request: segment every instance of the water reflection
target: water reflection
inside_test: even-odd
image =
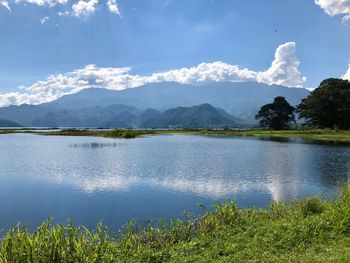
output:
[[[317,145],[293,144],[261,140],[212,138],[196,136],[159,136],[152,138],[146,138],[130,141],[118,140],[110,141],[69,143],[71,150],[69,160],[61,157],[66,155],[67,148],[58,149],[57,159],[40,159],[32,160],[31,176],[41,181],[72,187],[80,191],[89,193],[109,191],[120,192],[132,191],[133,188],[142,187],[146,189],[164,189],[170,192],[176,192],[196,195],[204,198],[219,199],[251,191],[258,191],[269,192],[272,200],[279,201],[294,199],[301,195],[303,191],[315,192],[336,186],[347,174],[350,156],[348,148],[336,148]]]
[[[89,137],[61,137],[39,136],[24,134],[0,135],[0,197],[2,201],[0,208],[9,219],[18,221],[29,216],[40,215],[38,222],[50,215],[60,213],[61,217],[77,218],[83,222],[95,222],[101,219],[122,222],[136,216],[170,216],[185,209],[192,210],[199,201],[210,203],[228,198],[236,198],[240,206],[266,206],[271,200],[280,201],[293,199],[302,196],[324,193],[333,194],[349,181],[350,173],[350,148],[343,147],[261,140],[250,138],[220,138],[214,137],[181,135],[140,138],[134,140],[95,138],[93,143]],[[92,211],[97,211],[95,217],[91,215]],[[0,214],[0,223],[5,219]]]
[[[98,148],[115,147],[119,147],[124,145],[121,143],[111,142],[107,143],[97,142],[91,142],[89,143],[77,143],[69,144],[69,147],[76,148]]]

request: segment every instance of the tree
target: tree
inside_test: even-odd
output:
[[[303,99],[297,109],[300,118],[304,118],[307,124],[321,128],[329,128],[350,129],[350,82],[346,80],[331,78],[321,82],[320,86],[313,91],[307,98]]]
[[[296,109],[288,103],[284,97],[279,96],[274,99],[273,103],[265,104],[267,105],[262,106],[255,118],[259,120],[261,126],[269,128],[276,130],[280,130],[284,128],[288,128],[291,122],[295,122],[295,117],[294,113]]]

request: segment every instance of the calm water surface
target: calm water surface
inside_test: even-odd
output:
[[[76,223],[92,227],[100,220],[116,229],[132,218],[143,220],[181,217],[184,210],[197,214],[202,213],[197,204],[203,204],[210,209],[212,202],[234,198],[241,207],[253,206],[260,207],[267,206],[271,200],[282,201],[315,194],[329,196],[335,195],[347,182],[350,171],[350,147],[297,143],[291,143],[242,138],[225,138],[184,135],[171,135],[147,137],[130,140],[87,137],[61,137],[24,134],[0,135],[0,230],[20,221],[33,228],[52,215],[56,221],[66,222],[69,217]]]

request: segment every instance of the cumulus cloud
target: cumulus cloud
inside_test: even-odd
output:
[[[155,73],[144,79],[148,82],[160,82],[171,81],[180,83],[185,84],[199,84],[204,83],[225,81],[232,82],[252,81],[256,81],[257,77],[257,73],[246,68],[241,69],[239,66],[229,64],[219,61],[211,63],[202,63],[195,67],[189,68],[183,68],[160,73]]]
[[[115,14],[120,16],[121,15],[117,4],[116,0],[108,0],[107,3],[107,4],[109,11]]]
[[[247,82],[252,81],[270,84],[275,84],[293,87],[302,87],[307,78],[302,77],[298,68],[300,63],[296,56],[296,46],[295,42],[288,42],[278,47],[275,53],[275,57],[270,68],[265,71],[258,72],[250,70],[246,68],[240,68],[239,66],[225,63],[220,61],[211,63],[204,63],[192,68],[184,68],[161,73],[156,73],[146,78],[148,82],[152,82],[173,81],[185,84],[195,84],[224,81],[233,82]]]
[[[331,16],[342,15],[343,17],[343,22],[349,21],[350,19],[350,0],[315,0],[315,4],[316,4],[322,8],[327,14]]]
[[[295,56],[296,46],[294,42],[289,42],[278,47],[275,54],[275,58],[272,63],[270,68],[265,71],[255,71],[220,61],[209,63],[202,63],[194,67],[177,69],[164,72],[155,73],[145,76],[130,74],[131,68],[98,67],[95,65],[87,65],[83,68],[62,74],[51,75],[46,80],[37,82],[29,86],[20,87],[22,92],[9,93],[0,95],[0,106],[4,106],[12,104],[21,104],[25,103],[36,104],[51,101],[67,94],[75,93],[83,89],[94,87],[101,87],[115,90],[119,90],[137,87],[148,83],[163,82],[175,82],[186,84],[200,85],[215,82],[257,82],[269,84],[275,84],[293,87],[302,87],[306,79],[302,77],[298,69],[300,62]]]
[[[348,80],[350,81],[350,63],[347,71],[342,77],[343,79]]]
[[[261,82],[269,84],[275,84],[287,86],[302,87],[307,78],[301,76],[299,69],[300,62],[296,56],[296,42],[288,42],[278,47],[275,53],[275,58],[270,68],[264,72],[258,72],[258,82]]]
[[[0,5],[1,5],[7,9],[9,11],[11,11],[11,9],[9,5],[9,2],[6,0],[0,0]]]
[[[96,10],[96,5],[100,2],[97,0],[79,0],[77,3],[73,4],[72,9],[72,15],[77,16],[75,17],[88,16],[94,14]]]

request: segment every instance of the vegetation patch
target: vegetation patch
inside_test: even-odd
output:
[[[154,131],[142,130],[125,129],[103,130],[81,129],[65,129],[63,130],[54,131],[42,132],[31,132],[29,133],[41,134],[39,135],[64,136],[88,136],[97,137],[118,138],[122,138],[129,139],[139,137],[144,135],[148,135],[156,133]]]
[[[22,225],[18,225],[9,230],[0,242],[0,262],[346,262],[350,256],[350,191],[346,190],[335,200],[324,200],[314,197],[296,201],[291,203],[272,203],[268,209],[239,209],[233,201],[215,205],[215,210],[197,219],[174,220],[167,223],[161,222],[156,226],[141,227],[134,221],[130,221],[123,229],[122,234],[112,235],[108,229],[100,223],[93,232],[82,226],[76,227],[70,221],[67,225],[53,224],[50,219],[32,232]]]
[[[0,130],[0,134],[10,134],[15,132],[13,130],[9,130],[5,129],[7,130]]]
[[[197,131],[197,134],[210,135],[235,136],[250,136],[270,138],[300,138],[310,140],[314,140],[328,142],[350,142],[350,131],[346,130],[320,129],[311,129],[289,130],[272,130],[256,129],[251,130],[205,130]]]

